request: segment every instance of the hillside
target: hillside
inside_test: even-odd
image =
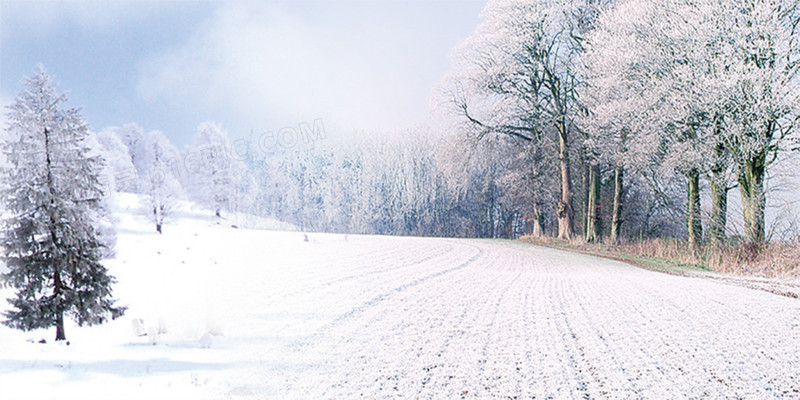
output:
[[[800,372],[800,301],[705,279],[678,277],[644,270],[622,263],[509,241],[310,234],[307,243],[302,233],[237,229],[218,223],[209,213],[185,204],[159,237],[141,215],[135,197],[122,196],[117,205],[119,233],[116,258],[108,261],[109,270],[118,278],[114,296],[130,308],[125,316],[100,327],[67,326],[68,343],[53,343],[53,331],[19,332],[0,326],[0,399],[224,398],[263,399],[372,398],[527,398],[531,396],[622,398],[660,398],[732,396],[765,398],[798,395],[800,388],[795,378]],[[0,291],[3,300],[12,293],[7,289]]]

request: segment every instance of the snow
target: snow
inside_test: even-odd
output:
[[[116,257],[106,263],[118,280],[114,295],[130,308],[124,317],[97,327],[66,326],[69,343],[53,343],[54,330],[22,332],[0,326],[0,399],[223,398],[247,399],[390,398],[571,398],[800,397],[800,301],[714,281],[661,274],[610,261],[509,241],[310,234],[307,243],[302,233],[234,229],[186,203],[179,206],[161,237],[142,214],[136,195],[120,195],[116,204],[119,232]],[[10,297],[11,289],[0,289],[0,298]],[[0,311],[9,306],[1,299]]]

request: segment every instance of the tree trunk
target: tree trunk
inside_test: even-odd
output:
[[[727,204],[728,188],[723,176],[724,171],[715,171],[712,171],[712,177],[710,181],[712,208],[711,219],[709,227],[709,236],[712,242],[717,245],[723,243],[726,238]]]
[[[600,204],[599,205],[600,182],[600,176],[599,166],[593,164],[589,169],[588,189],[586,219],[586,242],[592,242],[599,241],[601,237]]]
[[[58,311],[58,312],[56,320],[56,341],[61,341],[66,340],[65,332],[64,323],[63,311]]]
[[[700,203],[699,180],[699,172],[695,169],[691,169],[687,175],[688,182],[687,189],[688,193],[687,206],[687,226],[689,246],[693,249],[698,249],[702,241],[702,228]]]
[[[748,242],[755,244],[762,243],[765,239],[764,210],[765,212],[766,199],[764,191],[764,183],[766,152],[748,160],[741,167],[738,179],[743,209],[744,219],[745,236]]]
[[[533,219],[532,223],[533,223],[532,235],[535,237],[541,237],[544,235],[544,231],[542,221],[542,214],[540,209],[538,205],[534,203],[533,208]]]
[[[708,231],[711,242],[715,245],[719,245],[725,242],[726,236],[728,188],[728,183],[726,175],[730,162],[730,156],[723,140],[719,138],[714,150],[713,163],[711,169],[710,185],[712,206],[711,219]],[[721,119],[717,117],[717,127],[714,135],[720,138],[723,134],[721,123]]]
[[[54,204],[56,197],[55,184],[53,176],[53,170],[50,147],[50,132],[45,127],[44,131],[45,147],[45,164],[46,169],[50,208],[48,209],[50,226],[49,227],[50,238],[52,242],[53,246],[59,246],[59,241],[56,231],[57,221],[54,211]],[[60,267],[58,258],[52,260],[54,271],[54,282],[53,293],[55,304],[56,341],[66,340],[64,325],[64,309],[63,285],[60,274]]]
[[[590,213],[588,210],[591,192],[591,177],[593,165],[589,163],[584,154],[580,152],[580,165],[579,170],[582,171],[581,184],[582,188],[581,193],[576,205],[576,201],[572,201],[575,208],[574,222],[576,225],[574,228],[576,232],[582,232],[585,238],[589,228],[587,221]],[[572,179],[575,179],[574,174]],[[574,181],[573,183],[573,190],[574,188]]]
[[[559,144],[559,155],[561,183],[561,196],[557,211],[558,223],[558,239],[571,240],[574,233],[574,212],[572,204],[572,186],[569,161],[568,140],[566,128],[566,124],[561,120],[557,125]]]
[[[66,340],[64,325],[64,321],[62,299],[62,293],[63,285],[61,280],[60,273],[59,269],[56,267],[54,274],[54,292],[53,294],[55,298],[56,306],[55,304],[56,310],[56,341]]]
[[[160,222],[159,224],[158,208],[154,206],[152,212],[153,210],[153,216],[155,223],[157,232],[162,235],[162,227]]]
[[[541,237],[545,235],[543,223],[543,215],[540,204],[538,200],[539,195],[534,195],[532,210],[533,223],[532,234],[535,237]],[[531,166],[531,173],[534,180],[539,177],[541,172],[539,166],[540,158],[540,148],[536,146],[531,146],[532,155],[531,156],[532,161]]]
[[[614,193],[612,215],[612,221],[610,238],[612,243],[618,243],[622,221],[621,216],[621,199],[623,187],[623,178],[624,170],[622,166],[616,166],[614,173]]]

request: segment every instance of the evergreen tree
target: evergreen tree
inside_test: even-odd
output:
[[[114,279],[100,261],[106,251],[98,230],[99,217],[105,214],[104,195],[99,177],[104,160],[91,154],[87,145],[88,127],[76,109],[61,109],[67,96],[57,94],[50,77],[40,66],[25,83],[25,87],[9,110],[5,149],[9,165],[3,170],[7,184],[3,197],[6,207],[3,241],[4,257],[8,270],[4,277],[10,285],[17,289],[16,296],[8,300],[13,309],[5,313],[5,325],[25,330],[56,326],[56,340],[65,340],[64,315],[71,316],[81,325],[102,323],[110,316],[114,318],[122,314],[126,308],[115,306],[110,292]]]

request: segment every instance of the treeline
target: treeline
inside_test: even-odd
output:
[[[766,241],[767,178],[775,161],[797,152],[798,90],[798,6],[794,2],[773,0],[736,2],[717,0],[688,1],[496,0],[486,5],[481,26],[455,51],[454,68],[440,85],[441,115],[453,124],[446,129],[411,128],[398,135],[363,135],[358,141],[325,134],[324,127],[310,124],[290,146],[265,146],[264,135],[232,143],[223,128],[212,123],[200,127],[194,145],[183,152],[168,148],[161,151],[184,169],[174,177],[188,196],[213,207],[216,211],[231,210],[280,219],[305,230],[383,234],[485,237],[513,237],[528,234],[613,242],[661,237],[685,238],[694,248],[704,242],[726,242],[732,235],[752,244]],[[114,134],[122,139],[134,164],[145,162],[129,132],[136,129],[123,127]],[[729,196],[737,194],[742,208],[741,227],[730,224]],[[141,183],[151,165],[134,165],[139,190],[160,188],[160,181]]]
[[[299,139],[275,145],[270,133],[233,142],[222,125],[209,122],[199,125],[194,141],[181,152],[159,131],[147,132],[137,124],[106,128],[97,135],[100,151],[109,162],[106,175],[113,190],[143,194],[150,200],[146,214],[152,216],[155,228],[161,232],[177,199],[190,199],[208,207],[223,219],[231,213],[273,218],[289,223],[304,231],[402,235],[467,237],[517,237],[530,230],[525,211],[527,191],[502,189],[513,184],[509,176],[510,166],[495,160],[495,153],[501,144],[471,143],[461,140],[461,136],[439,136],[424,127],[406,130],[397,135],[379,135],[367,140],[362,136],[344,140],[327,134],[320,120],[309,131],[298,130]]]
[[[454,67],[441,84],[439,115],[452,124],[444,128],[415,127],[391,134],[371,132],[344,139],[341,132],[325,132],[322,121],[307,121],[298,128],[233,140],[221,124],[201,123],[190,146],[179,151],[162,132],[148,132],[134,123],[97,132],[97,149],[107,161],[106,179],[117,190],[146,194],[155,229],[162,231],[176,199],[188,198],[210,207],[220,218],[231,212],[280,219],[302,230],[380,234],[476,237],[516,237],[527,234],[612,242],[662,237],[687,239],[692,246],[739,237],[752,244],[768,240],[765,222],[767,178],[778,160],[797,153],[798,90],[798,5],[784,0],[732,2],[720,0],[682,1],[500,0],[490,1],[475,32],[455,50]],[[743,209],[741,230],[729,222],[728,197],[737,194]]]
[[[101,151],[109,162],[107,176],[117,190],[140,193],[150,200],[145,214],[152,216],[155,228],[160,231],[177,199],[191,199],[210,208],[223,218],[232,213],[274,218],[291,224],[304,231],[427,236],[515,238],[525,234],[545,234],[557,231],[554,202],[558,195],[558,176],[551,172],[557,165],[545,156],[547,150],[499,136],[490,136],[476,142],[462,132],[436,133],[425,127],[408,129],[397,134],[373,135],[369,140],[360,135],[345,139],[326,133],[321,121],[307,131],[297,130],[298,139],[274,144],[270,133],[232,142],[223,126],[213,123],[200,124],[193,142],[181,152],[159,131],[147,132],[136,124],[107,128],[97,134]],[[630,235],[658,236],[668,232],[678,232],[682,225],[676,222],[677,194],[660,189],[652,190],[650,185],[669,186],[660,181],[648,182],[633,175],[626,191],[624,216],[627,226],[636,228]],[[602,199],[614,189],[607,180],[601,185]]]
[[[456,67],[443,86],[443,95],[451,113],[459,116],[476,141],[503,136],[531,161],[525,165],[532,196],[530,209],[536,220],[555,220],[557,237],[567,239],[582,235],[589,242],[605,237],[614,243],[622,238],[662,236],[686,237],[691,245],[725,241],[731,230],[727,220],[729,190],[738,188],[743,210],[743,240],[754,244],[765,241],[766,178],[771,164],[785,152],[796,150],[798,113],[798,26],[800,11],[796,2],[776,0],[624,1],[598,1],[498,0],[489,2],[483,14],[484,23],[456,51]],[[705,222],[701,210],[701,189],[704,182],[710,188],[711,210]],[[540,180],[540,174],[558,178]]]

